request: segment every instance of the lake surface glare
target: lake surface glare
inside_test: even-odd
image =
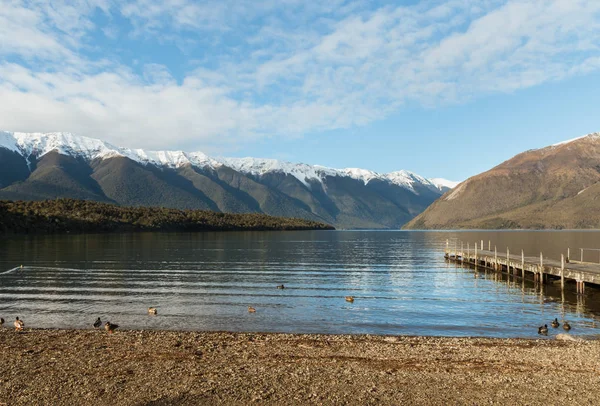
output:
[[[514,337],[538,337],[537,327],[551,322],[555,318],[568,320],[573,328],[571,334],[588,337],[600,335],[598,290],[590,287],[583,296],[575,294],[574,285],[561,292],[560,285],[535,286],[531,281],[492,272],[480,272],[447,263],[443,257],[446,240],[473,244],[482,240],[505,251],[508,245],[513,253],[524,249],[526,254],[557,258],[568,248],[600,248],[600,232],[571,231],[551,232],[500,232],[309,231],[295,232],[156,233],[6,237],[0,239],[0,315],[11,323],[16,315],[25,320],[27,327],[52,328],[90,328],[97,316],[118,324],[124,329],[147,329],[307,333]],[[157,317],[146,314],[149,306],[158,308]],[[549,338],[565,331],[550,328]],[[354,303],[345,302],[346,295],[355,297]],[[256,313],[248,313],[247,306],[256,307]],[[286,289],[276,289],[282,283]]]

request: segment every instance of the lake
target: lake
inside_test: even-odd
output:
[[[27,327],[54,328],[90,328],[96,317],[116,323],[125,329],[207,330],[307,333],[343,333],[448,336],[537,337],[537,327],[556,318],[569,320],[573,327],[572,334],[586,336],[600,335],[598,290],[588,286],[585,296],[577,295],[572,285],[563,292],[555,285],[537,287],[531,282],[491,272],[480,272],[447,263],[443,257],[446,240],[451,243],[489,241],[505,252],[507,245],[514,254],[524,248],[526,254],[557,258],[569,248],[600,248],[600,231],[476,231],[452,232],[378,231],[302,231],[295,232],[149,233],[4,237],[0,239],[0,315],[12,326],[15,315],[24,319]],[[158,316],[147,315],[148,306],[158,307]],[[354,303],[345,302],[345,296],[354,296]],[[248,313],[247,306],[256,307],[256,313]],[[549,337],[564,331],[551,329]],[[286,289],[276,289],[282,283]]]

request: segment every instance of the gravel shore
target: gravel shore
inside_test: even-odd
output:
[[[380,404],[425,404],[429,405],[474,404],[598,404],[600,379],[600,341],[583,341],[369,336],[185,332],[159,331],[118,331],[110,336],[103,331],[77,330],[29,330],[19,333],[5,327],[0,332],[0,404],[107,405],[238,404],[346,404],[357,405]]]

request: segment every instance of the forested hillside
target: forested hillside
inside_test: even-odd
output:
[[[110,204],[70,199],[58,199],[42,201],[0,201],[0,233],[44,233],[134,231],[208,231],[259,230],[320,230],[333,229],[331,225],[295,218],[275,217],[257,213],[241,214],[230,214],[201,210],[183,210],[153,207],[123,207]]]

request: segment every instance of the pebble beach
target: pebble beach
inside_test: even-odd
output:
[[[600,383],[600,342],[576,340],[569,336],[559,335],[567,340],[412,337],[349,335],[279,334],[118,330],[110,335],[102,330],[53,330],[27,329],[19,333],[5,327],[0,332],[0,405],[18,405],[41,404],[66,405],[83,404],[92,405],[263,404],[322,405],[416,404],[429,405],[470,404],[597,404],[596,389]]]

